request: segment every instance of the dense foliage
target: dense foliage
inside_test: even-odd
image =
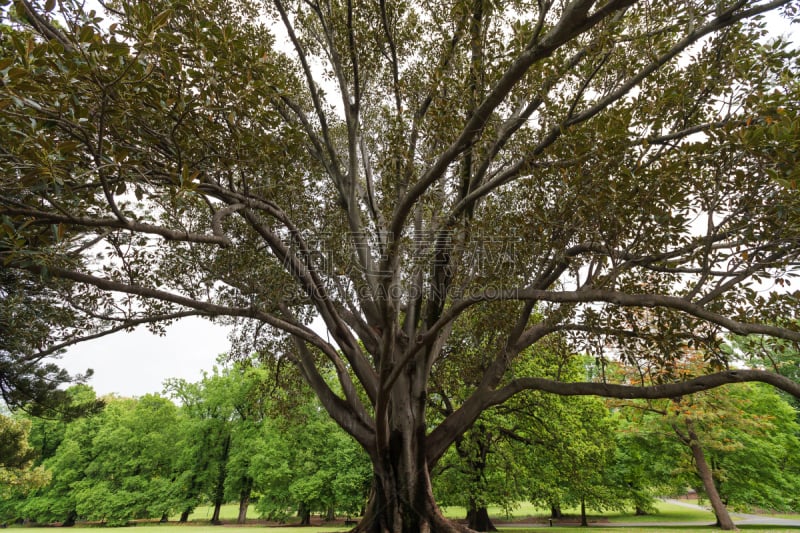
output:
[[[800,128],[798,53],[785,39],[768,35],[766,16],[797,18],[797,0],[720,1],[716,0],[439,0],[431,2],[161,0],[136,3],[108,0],[98,13],[79,0],[1,0],[0,10],[0,261],[13,278],[33,284],[20,295],[44,300],[41,308],[60,317],[47,335],[33,334],[10,360],[14,382],[27,385],[17,361],[35,361],[56,347],[145,323],[154,328],[191,314],[237,323],[242,353],[276,354],[297,368],[331,418],[363,448],[374,467],[371,495],[362,531],[461,531],[441,515],[433,497],[430,473],[449,448],[490,409],[526,390],[623,398],[672,398],[738,381],[766,381],[800,397],[800,384],[768,369],[737,370],[723,344],[727,332],[799,341],[797,296],[790,284],[800,264],[797,141]],[[598,359],[601,370],[613,359],[663,368],[657,383],[610,383],[610,374],[589,382],[560,381],[523,362],[539,358],[554,337]],[[445,417],[427,419],[436,381],[448,383],[456,359],[465,383]],[[672,375],[687,345],[704,353],[703,366],[690,376]],[[33,366],[36,384],[57,370]],[[479,344],[464,343],[459,332],[471,328]]]
[[[82,418],[42,419],[19,415],[0,418],[0,480],[0,523],[23,519],[41,523],[86,520],[122,525],[134,519],[184,519],[197,505],[239,502],[241,523],[247,518],[251,500],[260,517],[280,521],[308,521],[313,512],[327,519],[361,516],[369,494],[371,474],[368,457],[301,389],[290,398],[271,390],[269,405],[262,400],[258,413],[242,397],[271,383],[259,365],[248,361],[222,366],[195,383],[171,379],[166,386],[183,403],[179,406],[154,394],[137,399],[107,398],[105,409]],[[684,435],[690,420],[713,471],[715,486],[727,506],[740,510],[766,509],[786,512],[800,510],[797,481],[800,477],[800,427],[794,407],[773,390],[761,385],[739,384],[719,394],[714,390],[676,401],[614,403],[611,407],[594,398],[564,398],[532,392],[488,412],[445,456],[434,471],[434,489],[442,505],[465,507],[473,528],[488,531],[492,524],[478,519],[490,504],[510,509],[527,500],[558,515],[563,508],[651,510],[654,497],[682,494],[691,486],[703,497],[706,492]],[[92,390],[82,385],[66,391],[76,405],[94,402]],[[578,379],[591,365],[575,365],[561,368],[563,379]],[[219,522],[218,513],[206,518]],[[250,411],[237,412],[237,405]]]
[[[325,415],[307,391],[294,391],[301,399],[277,399],[275,394],[261,396],[260,410],[244,396],[269,387],[270,379],[258,365],[246,360],[216,370],[195,384],[171,379],[166,387],[183,402],[179,407],[164,397],[150,394],[137,399],[109,397],[103,410],[78,419],[46,420],[21,416],[0,419],[3,441],[0,469],[5,491],[0,496],[0,523],[23,519],[41,523],[57,522],[70,524],[79,519],[121,525],[136,519],[164,519],[190,512],[201,503],[245,502],[240,517],[244,522],[251,494],[258,502],[258,511],[272,519],[284,520],[302,508],[305,513],[357,514],[366,502],[370,476],[369,463],[362,450]],[[67,391],[77,404],[92,402],[94,393],[86,387],[75,387]]]

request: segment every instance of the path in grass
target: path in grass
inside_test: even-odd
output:
[[[695,504],[676,500],[667,500],[657,505],[660,513],[639,517],[632,517],[628,515],[597,517],[590,519],[589,527],[602,528],[604,532],[624,531],[661,528],[670,533],[717,530],[713,525],[715,521],[714,516],[708,509]],[[731,512],[732,516],[736,522],[737,527],[750,531],[800,531],[800,516],[781,517],[766,515],[759,515]],[[543,527],[536,524],[505,524],[501,530],[512,531],[519,533],[535,533],[553,531],[550,527]],[[566,524],[562,521],[554,521],[554,527],[558,528],[559,533],[585,531],[587,528],[571,527],[571,523]],[[686,521],[690,516],[693,521]]]
[[[779,516],[748,514],[744,513],[730,512],[735,521],[737,526],[748,525],[766,525],[777,526],[800,527],[800,517],[792,517],[789,515]],[[705,509],[705,508],[688,502],[673,500],[665,500],[674,505],[678,505],[690,509]]]

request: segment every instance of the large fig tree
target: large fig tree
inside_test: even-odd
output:
[[[640,398],[673,397],[737,381],[765,381],[800,396],[798,384],[773,372],[735,369],[717,345],[730,332],[799,341],[796,295],[790,284],[800,256],[797,178],[798,98],[797,53],[767,30],[797,15],[792,0],[429,0],[234,0],[101,1],[94,7],[79,0],[4,0],[0,40],[0,257],[4,268],[31,274],[82,318],[79,331],[63,330],[65,344],[142,324],[154,327],[190,314],[237,322],[246,349],[273,351],[280,342],[333,419],[366,449],[374,467],[373,492],[359,531],[461,531],[442,516],[432,496],[429,469],[484,410],[528,388],[561,394]],[[568,338],[572,352],[593,353],[600,369],[597,382],[572,383],[509,372],[514,362],[553,335]],[[470,394],[433,428],[425,420],[430,384],[448,357],[461,359]],[[664,369],[663,384],[612,383],[603,371],[607,359],[654,361]],[[675,381],[668,372],[685,345],[708,354],[704,375]],[[482,349],[450,341],[454,325],[473,322]],[[339,380],[335,388],[322,374],[331,364]]]

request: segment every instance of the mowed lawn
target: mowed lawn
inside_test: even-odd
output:
[[[647,524],[654,522],[714,522],[712,512],[691,509],[665,502],[657,502],[658,514],[642,516],[617,512],[589,513],[590,529],[599,529],[606,533],[662,531],[666,533],[698,533],[718,530],[712,526],[698,527],[656,526]],[[512,521],[527,525],[500,524],[498,530],[510,533],[577,533],[586,532],[587,528],[558,526],[549,528],[546,524],[548,512],[528,504],[522,504],[508,515],[501,508],[489,508],[490,516],[501,522]],[[190,517],[190,523],[177,524],[177,516],[171,518],[171,522],[164,524],[154,522],[135,524],[136,529],[158,530],[151,533],[218,533],[222,530],[239,527],[234,524],[238,514],[238,505],[230,504],[221,508],[221,518],[226,524],[222,526],[212,526],[207,523],[214,510],[210,507],[198,507]],[[300,527],[295,525],[275,526],[266,526],[251,522],[246,526],[247,530],[263,530],[270,533],[325,533],[344,532],[350,530],[351,526],[331,525]],[[783,526],[739,526],[745,532],[796,532],[800,529]],[[459,520],[465,516],[465,509],[456,507],[443,508],[444,515]],[[33,528],[11,527],[29,533],[53,533],[53,528]],[[573,522],[578,519],[578,510],[566,508],[564,522]],[[636,523],[642,524],[632,528],[613,527],[613,522]],[[252,508],[249,514],[251,520],[258,517]],[[800,519],[799,515],[779,515],[783,517]],[[535,522],[545,522],[540,526],[530,526]],[[84,529],[78,524],[76,528]]]
[[[633,514],[616,511],[609,511],[602,513],[589,513],[589,522],[600,520],[607,522],[679,522],[706,521],[710,523],[714,521],[714,515],[709,511],[694,510],[665,502],[657,502],[658,513],[644,516],[637,516]],[[508,514],[502,509],[498,507],[489,507],[489,513],[492,518],[501,521],[525,522],[528,518],[532,522],[538,522],[545,521],[549,515],[548,511],[530,504],[523,503]],[[188,520],[195,522],[209,521],[213,513],[213,507],[207,506],[197,507]],[[230,504],[222,506],[220,517],[225,522],[235,522],[238,515],[238,505]],[[444,515],[452,519],[463,519],[466,515],[466,509],[459,507],[445,507],[441,509]],[[578,519],[580,511],[576,508],[564,508],[563,512],[568,516],[564,521],[573,521]],[[252,507],[248,513],[249,520],[258,518],[257,512]],[[169,518],[173,521],[177,521],[178,515]],[[303,531],[311,531],[309,528]]]
[[[673,504],[659,501],[655,504],[659,513],[642,516],[637,516],[630,512],[608,511],[600,513],[594,512],[587,512],[588,521],[619,522],[683,522],[702,521],[715,522],[714,514],[710,511],[696,510]],[[501,521],[511,521],[520,522],[525,520],[538,521],[546,520],[549,516],[549,511],[529,504],[522,504],[508,514],[502,509],[498,507],[490,507],[488,510],[491,517]],[[460,519],[466,517],[466,509],[458,507],[442,508],[444,515],[452,519]],[[566,517],[563,522],[579,520],[579,508],[565,508],[561,510]]]
[[[660,527],[643,524],[639,527],[627,528],[589,526],[588,530],[599,530],[604,533],[645,532],[684,533],[703,533],[720,530],[711,526],[690,528],[680,527]],[[195,523],[182,525],[172,524],[137,525],[135,529],[157,529],[159,533],[213,533],[218,533],[222,530],[228,530],[238,527],[229,525],[221,526],[199,525]],[[331,533],[348,531],[351,527],[321,526],[311,526],[307,527],[289,526],[272,527],[268,526],[244,526],[248,531],[259,530],[269,533]],[[572,527],[512,527],[504,526],[499,528],[500,532],[515,533],[585,533],[588,528]],[[793,532],[800,531],[800,528],[788,528],[784,526],[762,526],[756,527],[742,526],[741,530],[753,533],[766,533]],[[9,531],[16,529],[27,533],[53,533],[54,528],[26,528],[8,527]],[[77,526],[78,529],[90,529]]]

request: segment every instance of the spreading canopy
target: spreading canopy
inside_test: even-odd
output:
[[[661,2],[640,0],[364,2],[174,0],[136,3],[105,1],[102,15],[84,11],[79,2],[18,0],[3,11],[0,105],[0,255],[6,268],[65,283],[86,337],[143,324],[157,325],[191,314],[236,320],[247,348],[276,352],[281,343],[332,417],[369,452],[376,470],[376,528],[447,528],[431,501],[427,469],[484,410],[523,389],[628,397],[670,397],[740,380],[764,380],[800,396],[796,383],[768,372],[726,370],[727,358],[717,347],[724,334],[760,334],[798,342],[796,294],[789,285],[798,261],[797,121],[797,54],[786,41],[767,35],[764,15],[796,17],[797,3],[790,0]],[[664,384],[654,388],[593,383],[579,385],[509,373],[512,362],[552,335],[567,336],[573,349],[609,358],[656,360],[665,370]],[[486,350],[468,352],[463,371],[473,390],[435,429],[427,428],[424,413],[429,381],[448,357],[466,357],[449,338],[455,326],[472,323]],[[688,345],[707,354],[709,376],[670,384],[669,367]],[[323,361],[336,369],[339,383],[335,391],[319,371]]]

